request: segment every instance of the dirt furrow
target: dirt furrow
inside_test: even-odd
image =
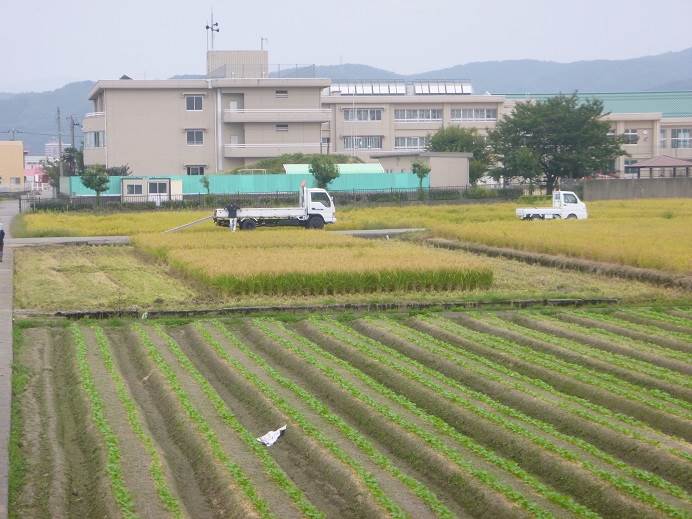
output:
[[[90,328],[82,326],[81,330],[87,344],[87,359],[94,378],[98,381],[98,390],[103,401],[105,415],[107,420],[118,439],[125,482],[134,499],[136,512],[144,517],[155,519],[169,517],[169,512],[165,508],[160,500],[148,469],[149,465],[149,455],[129,424],[126,412],[118,398],[114,382],[106,369],[100,356],[93,332]]]
[[[692,389],[687,388],[668,380],[663,380],[648,373],[643,373],[632,367],[617,365],[605,359],[600,359],[587,353],[572,350],[567,347],[524,335],[519,331],[507,329],[488,322],[482,319],[458,314],[455,319],[461,321],[467,328],[513,341],[541,352],[549,354],[557,358],[585,366],[601,372],[608,373],[628,382],[649,388],[655,388],[668,393],[677,398],[692,401]],[[535,324],[537,320],[512,313],[500,313],[501,317],[509,320],[527,328],[540,328],[543,324]],[[677,377],[672,380],[677,380],[681,378],[678,373],[671,373]]]
[[[667,331],[676,333],[685,334],[692,337],[692,327],[685,326],[668,322],[662,319],[657,319],[646,317],[636,314],[623,311],[616,311],[611,314],[620,319],[632,322],[636,324],[641,324],[661,329]]]
[[[411,320],[411,326],[440,339],[483,356],[528,376],[543,380],[560,391],[580,397],[613,410],[632,416],[668,434],[681,437],[689,441],[692,437],[692,432],[687,421],[683,419],[665,412],[615,394],[605,389],[572,378],[547,368],[498,350],[459,337],[441,328],[420,320]]]
[[[575,331],[562,327],[558,323],[549,322],[514,313],[503,313],[502,317],[521,325],[542,332],[596,347],[610,352],[635,358],[672,370],[692,376],[692,366],[683,361],[667,357],[651,350],[646,351],[618,344],[601,337]]]
[[[502,517],[512,517],[521,516],[521,510],[491,488],[480,483],[443,456],[427,446],[417,437],[377,413],[336,384],[318,369],[294,353],[286,349],[255,327],[246,323],[245,332],[258,352],[275,368],[279,366],[291,373],[291,377],[329,406],[332,410],[365,435],[380,449],[396,460],[398,466],[404,466],[418,479],[433,489],[443,502],[459,516],[481,516],[486,513]],[[280,335],[282,330],[274,330]]]
[[[556,393],[548,393],[535,386],[527,388],[531,394],[519,389],[521,385],[515,378],[504,376],[505,381],[496,381],[487,376],[472,363],[468,365],[460,365],[447,358],[442,354],[426,350],[405,339],[364,322],[359,321],[354,323],[354,328],[365,335],[394,349],[427,367],[434,370],[471,389],[484,394],[499,402],[525,413],[529,416],[549,423],[562,433],[581,438],[633,465],[653,472],[677,484],[685,486],[690,484],[688,463],[664,450],[577,416],[560,407],[559,404],[564,403]],[[668,446],[688,452],[688,445],[660,435],[652,437],[656,441],[669,441]]]
[[[229,342],[227,338],[212,325],[208,329],[211,334],[228,353],[246,369],[263,382],[268,385],[286,402],[297,411],[340,449],[352,458],[356,460],[370,473],[376,478],[380,486],[386,495],[394,499],[396,503],[412,517],[420,518],[434,517],[432,511],[408,488],[399,480],[370,460],[366,456],[351,440],[341,434],[337,427],[319,414],[293,392],[282,385],[269,375],[267,371]],[[227,327],[228,331],[249,348],[253,349],[251,340],[236,327]],[[287,377],[286,373],[281,372],[282,376]]]
[[[137,337],[129,330],[123,327],[105,329],[120,371],[123,376],[134,399],[142,411],[147,426],[170,468],[174,479],[175,489],[180,497],[188,515],[195,518],[228,518],[235,511],[242,512],[246,504],[237,495],[231,479],[214,459],[207,445],[189,420],[185,418],[185,412],[144,350]],[[240,512],[236,517],[243,517]]]
[[[656,336],[622,326],[603,321],[598,319],[585,317],[565,313],[560,316],[566,321],[592,328],[599,328],[626,337],[647,343],[657,344],[657,345],[687,353],[692,353],[692,345],[683,341],[671,338]]]
[[[194,328],[188,326],[181,329],[171,330],[171,334],[196,366],[204,375],[244,426],[256,436],[288,423],[289,429],[279,442],[270,448],[270,452],[281,467],[317,507],[331,516],[352,517],[385,515],[368,490],[352,470],[333,457],[325,448],[299,433],[300,427],[276,408],[271,402],[239,374],[229,369],[206,347]],[[270,482],[266,493],[271,495],[281,493]],[[286,507],[275,507],[277,513]]]
[[[454,404],[435,391],[374,360],[370,359],[361,352],[331,337],[324,336],[309,324],[299,323],[301,329],[328,351],[357,367],[380,382],[410,399],[420,407],[444,420],[458,430],[498,453],[516,462],[526,470],[534,474],[563,493],[573,496],[583,504],[603,515],[636,514],[653,517],[656,513],[643,507],[641,502],[633,499],[595,477],[592,472],[585,470],[576,463],[563,458],[519,435],[481,417],[470,410]],[[558,448],[566,448],[561,442],[556,442]],[[581,453],[583,458],[589,457]]]
[[[51,364],[53,368],[54,410],[57,416],[57,441],[62,447],[67,464],[65,470],[68,500],[64,515],[68,517],[118,517],[120,512],[111,490],[110,483],[106,473],[104,448],[99,435],[90,419],[89,405],[81,388],[79,377],[77,373],[75,348],[65,329],[53,329],[50,347],[52,351]],[[54,517],[62,514],[58,512]]]

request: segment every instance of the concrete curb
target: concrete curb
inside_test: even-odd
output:
[[[9,441],[11,422],[12,378],[13,350],[13,253],[12,248],[7,246],[10,239],[10,224],[18,209],[16,201],[0,201],[0,220],[3,224],[7,237],[0,266],[0,519],[5,519],[8,515],[9,452]]]

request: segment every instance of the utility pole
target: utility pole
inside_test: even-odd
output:
[[[76,149],[75,127],[80,125],[79,123],[75,121],[74,116],[75,115],[70,115],[69,118],[70,122],[71,140],[71,148]]]
[[[57,109],[57,118],[58,140],[58,147],[59,155],[58,159],[59,169],[59,177],[63,177],[63,172],[62,149],[62,133],[61,112],[59,106]]]

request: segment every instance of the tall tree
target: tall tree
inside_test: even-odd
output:
[[[73,147],[69,147],[64,150],[62,155],[63,167],[65,176],[80,176],[84,168],[83,151]]]
[[[96,192],[97,200],[98,205],[100,202],[100,195],[108,189],[109,183],[109,176],[104,165],[95,165],[86,168],[80,176],[84,186]]]
[[[469,179],[471,183],[475,183],[483,176],[487,173],[493,161],[492,154],[485,137],[479,133],[477,129],[473,128],[468,129],[455,126],[451,126],[441,129],[431,136],[428,148],[431,151],[442,152],[463,152],[472,153],[473,157],[469,163]]]
[[[338,169],[336,164],[332,158],[326,155],[319,155],[314,156],[310,164],[310,171],[316,180],[318,187],[326,189],[329,183],[336,179],[339,175]]]
[[[510,115],[501,120],[490,134],[490,144],[502,166],[494,172],[507,177],[536,178],[538,172],[546,179],[548,194],[552,192],[558,178],[581,178],[599,170],[605,169],[615,159],[624,153],[621,148],[623,138],[609,136],[610,124],[602,119],[603,107],[602,101],[594,99],[582,102],[574,95],[568,96],[560,95],[536,102],[518,103]]]

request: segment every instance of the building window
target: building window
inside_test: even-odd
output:
[[[199,165],[188,165],[190,166],[186,166],[186,174],[190,176],[195,176],[204,175],[205,173],[205,166]]]
[[[140,184],[129,184],[126,186],[127,194],[128,195],[142,195],[143,193],[143,186]]]
[[[356,109],[350,108],[345,108],[344,111],[344,120],[349,121],[378,121],[382,120],[383,108],[360,108]]]
[[[382,149],[383,136],[345,136],[343,140],[344,149]]]
[[[84,135],[84,148],[100,148],[105,146],[105,131],[97,131],[95,132],[86,132]]]
[[[692,144],[691,131],[688,127],[684,129],[671,129],[671,148],[692,148]]]
[[[288,124],[276,124],[275,127],[275,131],[280,132],[287,132],[288,130]]]
[[[633,145],[637,144],[639,139],[638,134],[638,129],[625,129],[623,136],[624,136],[624,144],[629,145]]]
[[[451,110],[451,119],[458,121],[493,121],[497,120],[497,108],[458,108]]]
[[[168,191],[168,182],[149,182],[149,194],[166,194]]]
[[[624,162],[624,173],[627,174],[637,174],[638,170],[637,168],[633,168],[629,166],[636,163],[640,160],[636,159],[625,159]]]
[[[203,145],[203,137],[204,131],[201,129],[187,129],[186,132],[187,145]]]
[[[662,148],[666,148],[667,146],[667,133],[666,129],[662,128],[661,127],[659,134],[659,147]]]
[[[202,111],[202,102],[203,96],[199,95],[185,95],[186,105],[186,111]]]
[[[10,177],[10,184],[13,185],[20,185],[21,183],[21,178],[19,177]]]
[[[277,89],[279,90],[275,90],[275,97],[280,98],[287,98],[288,96],[288,90],[284,89]]]
[[[423,108],[421,109],[395,109],[395,120],[398,121],[410,122],[429,121],[442,121],[442,109],[434,108]]]
[[[428,142],[428,138],[421,136],[414,136],[412,137],[395,137],[395,149],[414,149],[418,150],[427,148]]]

